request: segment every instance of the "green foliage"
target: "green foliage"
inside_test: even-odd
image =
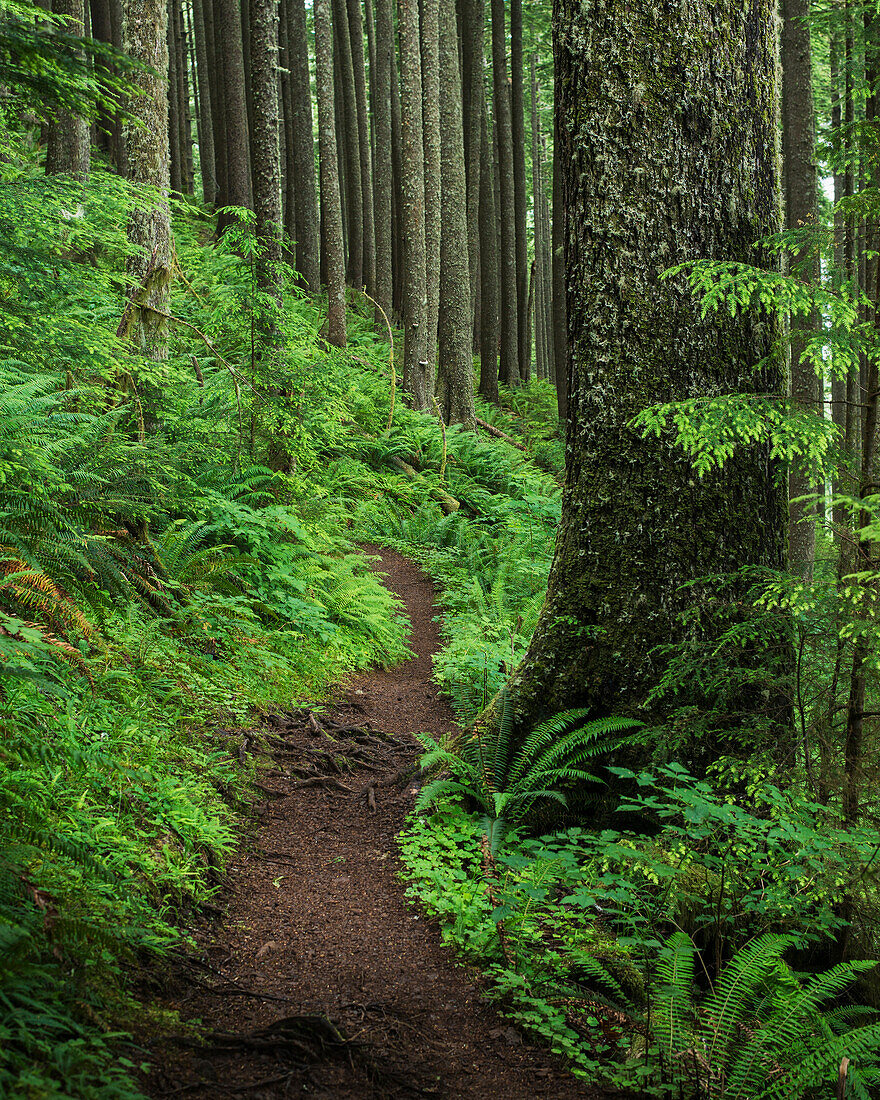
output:
[[[479,806],[491,853],[497,852],[509,830],[528,818],[536,804],[547,799],[567,805],[561,786],[577,783],[602,783],[596,775],[585,770],[585,763],[620,746],[619,734],[642,725],[638,721],[611,717],[590,720],[588,710],[578,709],[563,712],[538,725],[517,747],[511,741],[512,713],[503,689],[497,704],[498,716],[487,726],[483,721],[459,737],[454,748],[445,747],[426,734],[417,735],[427,751],[420,761],[423,772],[441,771],[450,773],[430,781],[421,791],[415,809],[424,809],[443,797],[456,796]]]
[[[650,1017],[650,1030],[658,1046],[661,1078],[668,1087],[686,1087],[689,1096],[717,1100],[792,1100],[809,1095],[813,1089],[835,1085],[842,1058],[849,1058],[848,1083],[850,1095],[868,1097],[880,1078],[880,1023],[872,1022],[852,1029],[844,1013],[823,1015],[822,1005],[846,992],[859,975],[874,967],[872,962],[847,962],[801,982],[783,961],[782,954],[796,943],[796,937],[765,934],[740,949],[725,967],[707,997],[696,1004],[693,994],[695,948],[686,934],[677,931],[658,955],[655,994]]]

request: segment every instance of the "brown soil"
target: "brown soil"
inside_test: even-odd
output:
[[[262,785],[268,797],[252,847],[235,858],[229,870],[223,924],[201,932],[201,957],[188,959],[167,975],[164,1002],[186,1019],[201,1019],[215,1032],[208,1045],[164,1039],[151,1050],[153,1066],[144,1088],[157,1100],[179,1096],[207,1098],[235,1095],[264,1098],[308,1096],[339,1100],[422,1096],[458,1100],[525,1100],[541,1096],[595,1100],[609,1094],[574,1079],[550,1054],[533,1046],[482,998],[477,980],[441,945],[439,931],[405,900],[395,840],[414,798],[414,765],[419,751],[411,731],[445,732],[454,728],[454,716],[431,682],[431,655],[439,646],[431,582],[415,565],[392,551],[364,548],[379,557],[389,585],[406,602],[416,657],[393,668],[355,678],[319,722],[341,743],[345,742],[374,769],[346,772],[300,787],[291,767],[331,744],[307,712],[270,718],[277,756]]]

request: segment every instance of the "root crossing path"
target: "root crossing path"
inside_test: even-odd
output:
[[[439,645],[430,580],[410,561],[393,552],[368,546],[388,584],[405,602],[412,626],[411,647],[417,656],[393,668],[353,679],[330,712],[317,717],[305,711],[271,717],[267,741],[274,749],[273,767],[262,780],[260,823],[251,846],[231,863],[224,902],[225,921],[200,933],[202,952],[169,975],[162,1001],[185,1019],[200,1019],[212,1032],[206,1045],[184,1038],[152,1045],[153,1067],[144,1085],[154,1098],[247,1096],[252,1098],[315,1097],[337,1100],[426,1097],[448,1100],[524,1100],[545,1096],[563,1100],[610,1095],[571,1077],[551,1055],[534,1047],[481,997],[478,981],[441,944],[438,929],[405,900],[395,840],[414,799],[413,778],[418,750],[412,731],[441,734],[455,727],[452,713],[431,682],[431,657]]]

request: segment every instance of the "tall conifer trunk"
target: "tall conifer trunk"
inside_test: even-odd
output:
[[[165,0],[125,0],[124,47],[127,55],[149,67],[134,74],[133,82],[141,94],[132,96],[129,104],[130,120],[126,125],[124,139],[127,152],[128,177],[136,184],[154,188],[157,196],[154,206],[136,206],[129,216],[128,237],[136,249],[127,260],[127,306],[119,334],[129,337],[137,350],[146,357],[158,360],[167,358],[168,347],[166,318],[172,269],[172,245],[168,201],[170,178],[167,83],[168,63],[167,40],[167,9]]]
[[[458,45],[454,0],[439,0],[440,120],[442,178],[442,205],[440,255],[438,400],[446,423],[460,423],[471,429],[475,428],[473,385],[472,330],[467,228],[467,205]]]
[[[315,53],[316,69],[316,95],[318,115],[321,219],[328,301],[327,341],[331,344],[342,348],[346,342],[345,275],[341,201],[338,168],[333,78],[333,34],[330,10],[330,0],[314,0]]]
[[[554,14],[557,106],[566,220],[565,250],[572,380],[563,511],[546,603],[527,655],[511,681],[510,696],[519,729],[547,713],[581,704],[598,713],[638,713],[666,667],[655,647],[682,637],[679,612],[710,596],[700,585],[681,589],[698,578],[763,565],[779,569],[784,562],[787,497],[782,471],[771,461],[767,445],[745,448],[718,474],[699,477],[666,439],[645,439],[628,426],[633,415],[653,403],[727,392],[782,392],[784,368],[773,356],[770,320],[711,312],[706,317],[681,276],[661,281],[661,273],[674,264],[696,259],[756,261],[754,242],[779,229],[775,0],[756,0],[744,10],[739,0],[691,0],[687,5],[657,5],[651,0],[556,0]]]

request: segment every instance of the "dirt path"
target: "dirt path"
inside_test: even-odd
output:
[[[171,977],[165,1001],[186,1019],[200,1018],[218,1032],[211,1047],[164,1046],[156,1052],[147,1087],[155,1098],[242,1096],[266,1098],[309,1096],[337,1100],[423,1096],[457,1100],[528,1100],[533,1097],[594,1098],[606,1095],[573,1079],[551,1056],[531,1046],[481,999],[475,979],[441,946],[438,930],[404,900],[394,839],[413,800],[412,782],[400,776],[418,757],[411,730],[441,733],[454,727],[452,712],[431,683],[431,655],[439,646],[431,582],[415,565],[393,552],[367,547],[380,561],[389,586],[405,599],[413,630],[411,645],[417,656],[393,669],[355,678],[324,721],[389,734],[370,771],[338,776],[354,795],[284,777],[298,753],[310,753],[330,742],[302,716],[276,721],[277,767],[264,784],[278,794],[269,798],[253,848],[237,857],[230,868],[225,920],[204,936],[202,961]],[[353,732],[363,748],[373,744],[368,734]],[[373,812],[364,787],[375,780]]]

